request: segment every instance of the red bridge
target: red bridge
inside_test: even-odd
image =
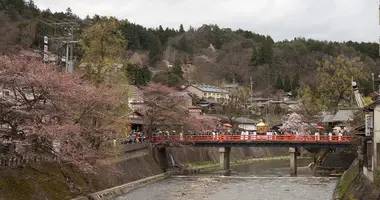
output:
[[[346,148],[351,146],[355,138],[351,136],[325,136],[303,135],[285,134],[287,135],[214,135],[191,135],[181,136],[177,135],[173,136],[153,136],[150,141],[153,143],[178,143],[196,146],[205,147],[274,147],[305,147],[328,148]]]
[[[220,169],[225,170],[225,175],[229,175],[230,171],[230,155],[231,147],[289,147],[290,161],[290,173],[293,177],[297,175],[297,157],[298,147],[331,148],[347,148],[354,147],[353,144],[355,138],[350,136],[321,136],[305,135],[299,136],[292,134],[286,134],[284,135],[201,135],[171,136],[154,136],[150,139],[151,143],[157,144],[176,143],[201,147],[219,147],[220,159]],[[166,152],[162,150],[163,156],[166,156]]]

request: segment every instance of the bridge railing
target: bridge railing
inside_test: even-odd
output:
[[[311,135],[299,135],[290,134],[286,135],[188,135],[182,136],[178,135],[168,136],[154,136],[149,140],[153,143],[166,142],[164,141],[171,142],[204,142],[221,141],[219,142],[226,141],[252,141],[250,142],[259,141],[297,141],[320,142],[351,142],[355,139],[351,136],[327,136],[323,135],[319,136]]]

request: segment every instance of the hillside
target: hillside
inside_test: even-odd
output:
[[[255,91],[274,91],[269,89],[277,89],[294,90],[301,84],[319,84],[315,78],[317,62],[327,55],[333,56],[344,55],[348,57],[359,57],[365,66],[363,71],[368,77],[371,72],[377,73],[376,68],[379,61],[378,44],[374,43],[361,43],[349,41],[342,43],[331,41],[321,41],[299,37],[289,41],[274,42],[270,36],[261,35],[245,30],[232,30],[228,28],[222,28],[217,25],[206,25],[196,28],[190,27],[187,31],[181,24],[177,30],[164,28],[158,24],[158,28],[149,28],[130,22],[126,19],[120,19],[120,29],[128,43],[125,53],[125,59],[133,61],[130,70],[147,70],[146,65],[153,73],[153,79],[174,86],[190,83],[219,84],[223,82],[236,82],[242,85],[249,85],[252,78]],[[82,29],[93,22],[98,21],[101,17],[97,15],[83,19],[78,18],[69,8],[64,12],[53,13],[49,10],[39,10],[32,1],[25,2],[21,0],[1,0],[0,5],[0,34],[4,37],[0,38],[0,54],[12,53],[11,49],[19,48],[41,49],[42,45],[41,39],[43,34],[49,34],[52,30],[40,23],[40,19],[56,19],[64,21],[70,20],[80,24],[81,29],[76,32],[78,39]],[[366,94],[373,90],[369,81],[360,81],[359,85],[362,92]],[[170,72],[165,68],[168,63],[177,69],[176,73]],[[76,54],[80,60],[81,52],[78,48]]]

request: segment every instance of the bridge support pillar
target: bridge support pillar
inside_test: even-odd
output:
[[[221,147],[220,149],[219,147],[220,159],[220,169],[224,171],[224,175],[227,176],[231,175],[230,174],[230,155],[231,147]]]
[[[297,176],[297,152],[298,148],[296,147],[291,147],[289,148],[290,158],[290,176]]]

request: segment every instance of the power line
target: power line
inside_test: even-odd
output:
[[[44,57],[44,61],[47,62],[49,61],[48,52],[49,52],[48,47],[49,41],[54,41],[57,45],[58,64],[64,61],[65,67],[66,72],[72,72],[73,68],[74,52],[75,44],[79,42],[74,38],[74,32],[78,29],[80,25],[74,21],[62,20],[51,18],[46,18],[39,21],[43,24],[42,27],[42,36],[44,39],[43,47]],[[49,26],[49,27],[53,28],[53,34],[49,35],[48,31],[46,31],[45,25]]]

